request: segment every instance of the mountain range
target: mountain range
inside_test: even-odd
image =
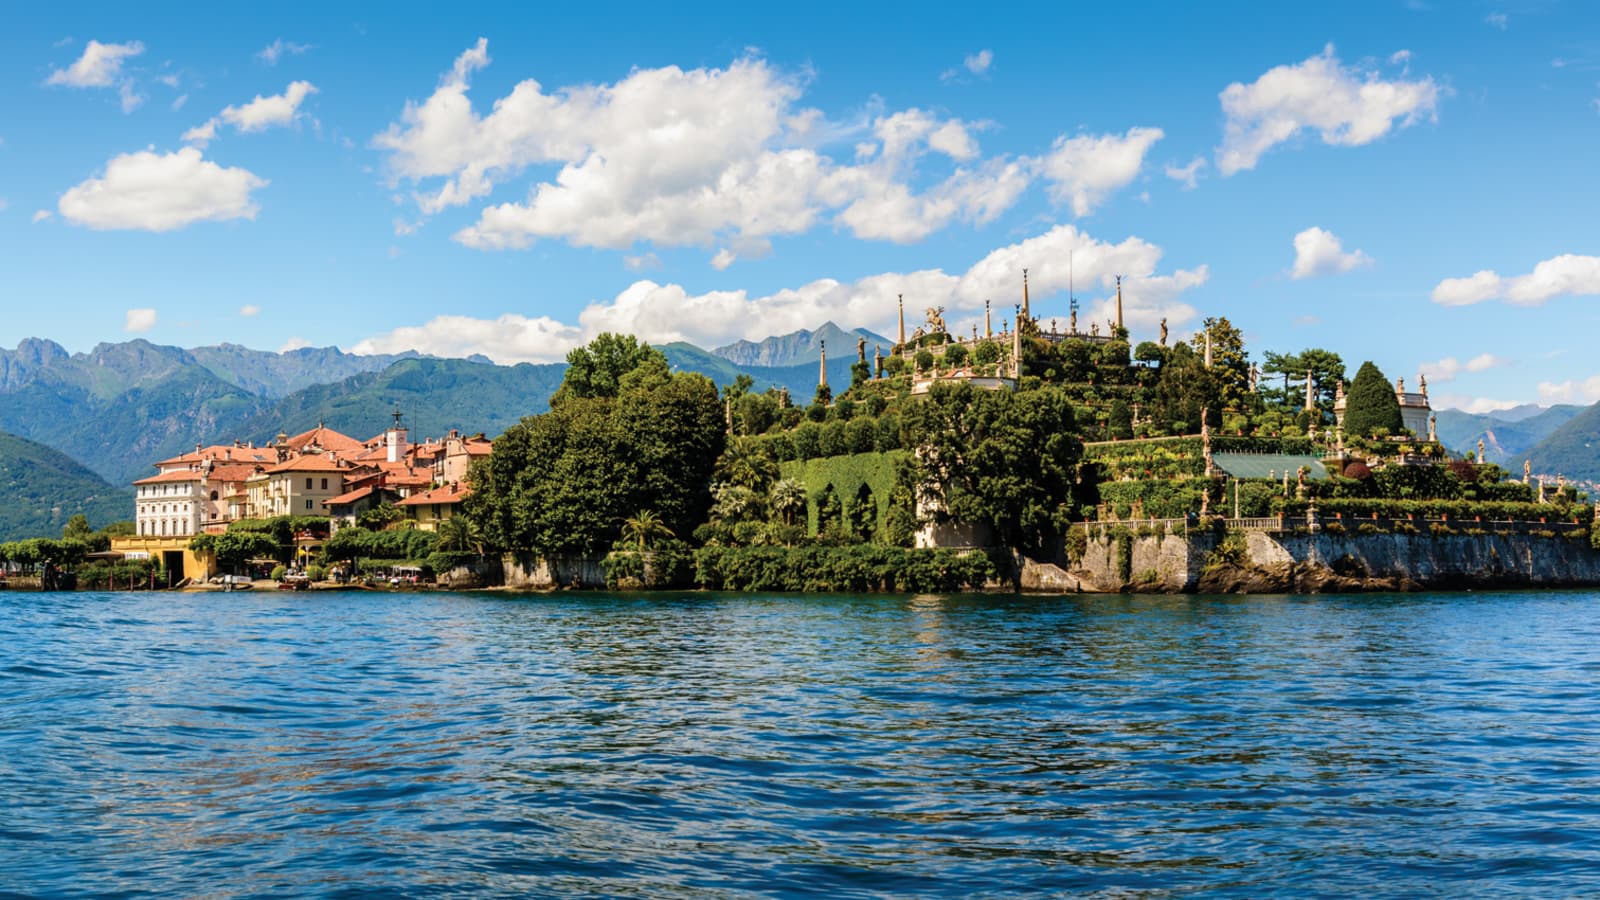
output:
[[[0,349],[0,431],[25,440],[3,445],[3,462],[50,475],[46,486],[11,483],[10,496],[33,497],[25,520],[45,527],[56,519],[37,504],[53,496],[61,510],[114,497],[130,512],[122,486],[152,473],[151,463],[206,444],[235,440],[268,441],[279,432],[297,433],[321,423],[361,439],[383,431],[398,406],[416,439],[441,436],[450,429],[495,436],[524,416],[543,412],[564,374],[565,363],[498,365],[483,357],[444,359],[413,353],[364,356],[325,346],[272,353],[231,344],[185,349],[136,340],[104,344],[74,355],[52,341],[28,338],[12,350]],[[1600,483],[1600,407],[1528,406],[1486,414],[1440,410],[1438,436],[1452,450],[1464,454],[1484,440],[1488,458],[1520,473],[1523,458],[1531,459],[1536,470]],[[858,340],[887,347],[892,342],[867,330],[846,331],[830,321],[818,328],[706,350],[684,342],[659,346],[674,370],[704,373],[721,387],[747,375],[756,389],[785,388],[796,403],[808,403],[816,388],[821,347],[828,346],[828,378],[835,391],[848,384]],[[8,514],[0,512],[0,535],[13,529]],[[78,468],[74,488],[64,487],[71,463]],[[68,459],[39,461],[41,451],[55,451]]]

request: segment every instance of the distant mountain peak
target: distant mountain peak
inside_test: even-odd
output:
[[[781,367],[819,360],[823,342],[832,342],[835,359],[854,351],[858,339],[865,339],[868,344],[892,344],[888,339],[864,329],[845,330],[830,320],[814,330],[801,329],[782,335],[772,336],[757,342],[741,340],[712,350],[713,354],[741,366]]]

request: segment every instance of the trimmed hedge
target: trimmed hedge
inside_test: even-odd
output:
[[[899,463],[907,458],[906,450],[894,450],[886,452],[869,452],[780,463],[780,477],[794,479],[805,487],[807,495],[807,533],[813,535],[818,533],[819,509],[818,499],[831,486],[836,497],[846,507],[853,503],[863,484],[868,487],[876,504],[875,529],[881,531],[886,524],[890,505],[889,498],[894,487]]]
[[[978,551],[924,550],[868,545],[840,547],[704,547],[695,552],[695,579],[703,586],[712,590],[810,592],[875,591],[924,593],[982,589],[988,583],[1009,573],[1009,563]]]

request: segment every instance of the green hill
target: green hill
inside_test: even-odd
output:
[[[388,428],[392,411],[398,406],[414,441],[442,435],[452,429],[496,436],[523,416],[547,410],[549,397],[560,384],[565,364],[500,366],[459,359],[416,358],[400,360],[381,372],[356,375],[333,384],[321,385],[295,392],[238,424],[234,433],[242,439],[265,441],[283,430],[292,433],[322,424],[358,439],[370,438]]]
[[[1442,443],[1456,453],[1476,452],[1478,440],[1484,440],[1487,458],[1498,463],[1516,457],[1519,469],[1521,457],[1583,411],[1584,407],[1572,405],[1558,405],[1549,408],[1521,407],[1484,414],[1471,414],[1451,409],[1440,410],[1437,414],[1437,432]]]
[[[133,519],[133,501],[131,491],[117,489],[74,460],[48,447],[10,434],[0,433],[0,495],[6,502],[0,506],[0,542],[35,537],[59,537],[63,526],[75,514],[81,513],[87,516],[92,527],[99,528],[112,522]]]
[[[1551,476],[1564,475],[1569,479],[1591,482],[1600,482],[1600,403],[1582,410],[1525,453],[1513,457],[1503,465],[1519,476],[1525,459],[1531,462],[1534,473]],[[1498,462],[1491,456],[1489,461]]]

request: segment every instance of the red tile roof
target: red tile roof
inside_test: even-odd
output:
[[[274,474],[286,472],[323,472],[344,471],[346,467],[344,463],[333,460],[322,454],[310,454],[301,456],[292,457],[282,462],[266,468],[265,473]]]
[[[458,503],[466,497],[470,495],[471,491],[469,487],[454,483],[447,485],[441,486],[428,491],[413,495],[399,501],[397,505],[402,506],[416,506],[436,503],[441,504],[451,504]]]
[[[316,428],[303,432],[288,439],[288,447],[294,453],[314,444],[324,450],[332,450],[342,452],[356,452],[363,448],[362,442],[319,424]]]
[[[378,488],[374,485],[369,485],[323,501],[325,507],[350,504],[369,496]]]

